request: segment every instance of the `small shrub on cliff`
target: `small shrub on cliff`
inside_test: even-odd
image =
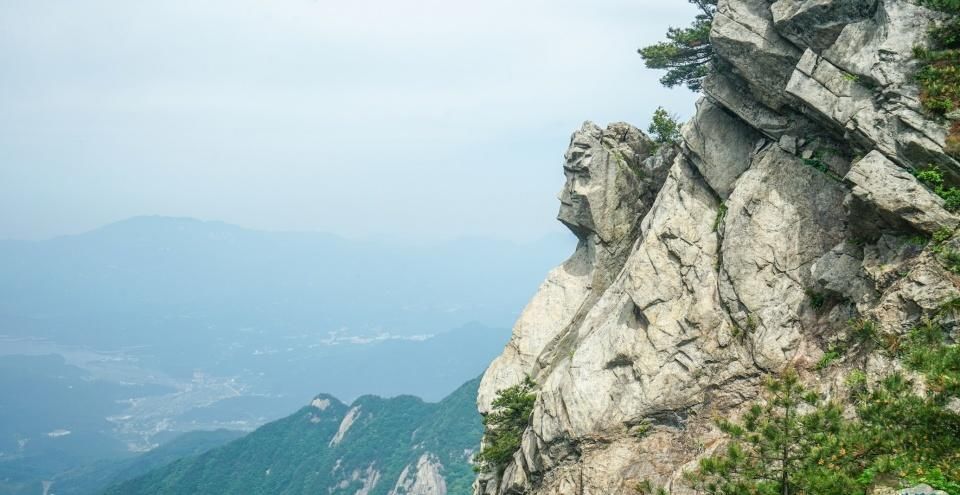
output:
[[[931,40],[936,48],[941,49],[955,49],[960,48],[960,0],[921,0],[919,3],[929,8],[950,14],[952,14],[951,18],[935,27],[930,32]]]
[[[914,51],[921,64],[916,76],[920,89],[920,99],[924,108],[935,115],[943,115],[960,109],[960,0],[922,0],[920,3],[930,8],[950,14],[950,18],[936,26],[930,33],[930,39],[933,49],[929,50],[919,48]],[[955,156],[960,156],[960,121],[955,121],[950,128],[946,141],[946,151]]]
[[[681,138],[680,130],[682,125],[678,120],[676,116],[671,114],[662,107],[658,107],[652,116],[652,120],[648,128],[648,133],[658,147],[664,145],[675,145],[679,143]]]
[[[638,50],[645,63],[646,67],[654,69],[664,69],[668,72],[659,80],[666,87],[684,85],[692,91],[700,91],[704,77],[710,72],[714,62],[714,51],[709,39],[709,34],[718,0],[688,0],[701,10],[693,22],[688,28],[669,28],[666,34],[667,40]]]
[[[949,211],[956,211],[960,210],[960,189],[953,187],[945,187],[943,174],[937,167],[931,167],[916,174],[917,179],[924,183],[932,189],[934,193],[944,199],[944,207]]]
[[[483,423],[485,427],[483,446],[480,452],[474,456],[475,469],[480,472],[496,472],[500,475],[511,460],[515,452],[520,448],[523,432],[528,426],[537,394],[533,391],[536,385],[528,376],[522,383],[499,391],[492,405],[492,410],[483,417]]]
[[[921,89],[921,101],[925,109],[935,114],[942,115],[952,111],[960,107],[960,50],[938,50],[936,51],[920,51],[922,66],[917,73],[916,77]]]
[[[663,487],[658,487],[653,484],[649,479],[645,479],[636,486],[636,490],[639,495],[670,495]]]

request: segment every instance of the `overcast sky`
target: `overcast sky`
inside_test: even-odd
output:
[[[691,115],[695,96],[684,89],[666,90],[656,82],[661,73],[645,69],[635,49],[660,39],[668,26],[688,24],[694,12],[683,0],[343,0],[3,0],[0,11],[0,238],[40,238],[83,231],[134,215],[154,214],[197,217],[268,230],[319,230],[348,236],[432,240],[479,235],[527,241],[558,230],[556,194],[562,184],[562,156],[571,132],[587,119],[602,123],[623,119],[644,128],[659,104],[684,117]]]

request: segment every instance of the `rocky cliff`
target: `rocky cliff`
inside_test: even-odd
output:
[[[926,240],[952,234],[960,219],[945,209],[943,200],[918,182],[911,172],[937,165],[949,179],[960,178],[960,163],[944,150],[948,125],[923,113],[913,78],[913,47],[926,45],[926,32],[941,14],[901,0],[720,0],[710,37],[718,59],[716,70],[708,77],[694,117],[684,126],[682,146],[657,148],[636,128],[619,122],[603,129],[589,122],[573,134],[563,168],[568,180],[560,196],[559,220],[580,238],[574,255],[550,273],[517,322],[512,339],[481,380],[478,403],[481,412],[488,411],[496,392],[531,376],[539,385],[539,397],[520,449],[501,476],[483,475],[475,485],[476,493],[594,494],[631,493],[640,480],[649,479],[679,495],[690,492],[680,481],[683,472],[723,443],[712,418],[734,414],[758,394],[761,376],[795,366],[808,384],[830,394],[842,393],[842,375],[854,367],[875,374],[898,365],[879,356],[850,357],[826,373],[813,370],[830,343],[844,337],[850,319],[873,318],[885,332],[903,333],[958,292],[959,282]]]

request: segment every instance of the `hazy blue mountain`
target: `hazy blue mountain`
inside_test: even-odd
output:
[[[199,453],[238,437],[242,433],[237,431],[199,432],[183,435],[143,455],[133,455],[112,431],[114,425],[105,418],[122,410],[115,401],[132,397],[170,392],[155,385],[122,384],[96,380],[85,370],[66,364],[62,356],[0,356],[0,487],[0,494],[42,494],[42,480],[69,479],[65,489],[55,490],[60,495],[92,493],[117,480],[126,480],[179,458]]]
[[[50,355],[46,356],[0,356],[0,472],[29,471],[39,470],[44,476],[52,476],[59,470],[81,462],[87,462],[101,457],[123,455],[128,447],[112,434],[113,425],[105,418],[122,410],[117,404],[118,400],[171,391],[155,385],[124,384],[94,380],[91,374],[75,366],[67,365],[61,356]],[[27,469],[31,465],[37,465],[36,469]]]
[[[198,455],[242,437],[245,433],[235,430],[215,430],[213,431],[197,431],[184,433],[148,452],[120,460],[103,460],[90,465],[85,465],[60,474],[53,479],[52,492],[58,495],[93,495],[101,493],[109,486],[133,479],[180,459]]]
[[[526,245],[483,239],[460,240],[431,246],[409,246],[347,240],[320,233],[259,232],[222,223],[163,217],[137,217],[84,234],[41,241],[0,241],[0,323],[5,334],[50,337],[61,343],[116,346],[123,345],[181,346],[180,337],[193,344],[213,344],[227,331],[263,331],[322,335],[339,330],[354,335],[388,332],[393,335],[409,335],[444,331],[474,320],[491,326],[509,326],[548,268],[563,259],[573,241],[561,236]]]
[[[473,475],[469,460],[480,439],[482,428],[475,401],[479,380],[474,378],[439,403],[426,403],[416,397],[404,396],[387,399],[365,395],[348,406],[329,395],[318,396],[310,405],[283,419],[267,424],[243,438],[195,457],[185,458],[107,490],[106,495],[270,494],[275,495],[311,493],[352,494],[365,487],[370,495],[385,494],[398,487],[398,494],[416,483],[443,483],[450,495],[468,494]]]
[[[220,223],[177,218],[139,217],[83,234],[40,241],[0,241],[0,371],[0,480],[60,480],[64,473],[88,468],[97,459],[119,460],[166,443],[185,431],[227,428],[247,431],[290,412],[319,389],[350,401],[362,394],[411,394],[436,401],[487,366],[509,337],[509,327],[548,269],[563,259],[574,242],[563,235],[528,244],[475,239],[420,246],[348,240],[318,233],[260,232]],[[0,482],[0,495],[14,492],[7,488]]]

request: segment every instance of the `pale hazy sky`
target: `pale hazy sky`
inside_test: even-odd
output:
[[[683,89],[667,90],[658,85],[659,72],[645,70],[635,48],[659,40],[668,26],[688,24],[694,12],[684,0],[349,0],[2,0],[0,12],[0,238],[38,238],[83,231],[130,216],[152,214],[198,217],[269,230],[320,230],[348,236],[432,240],[474,235],[527,240],[558,230],[556,194],[562,183],[562,155],[571,132],[585,119],[603,123],[623,119],[644,128],[658,104],[686,117],[691,113],[695,96]]]

